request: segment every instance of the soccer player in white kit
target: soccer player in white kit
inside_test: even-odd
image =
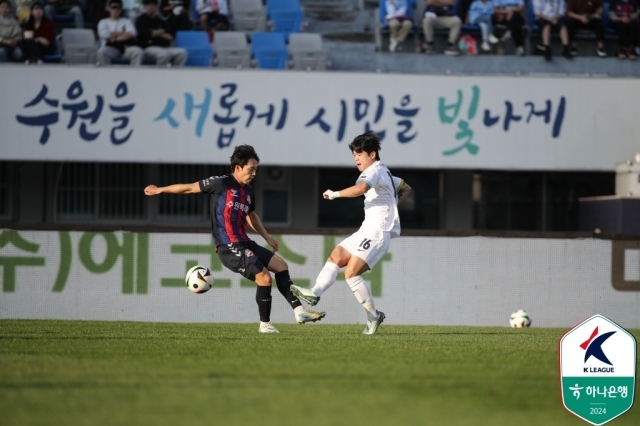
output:
[[[351,198],[365,195],[364,211],[365,218],[359,230],[341,242],[335,247],[316,280],[316,284],[311,290],[291,285],[291,292],[299,298],[313,306],[319,302],[321,296],[335,281],[340,268],[345,267],[345,278],[356,298],[366,311],[368,320],[363,334],[374,334],[385,318],[385,313],[376,310],[370,287],[360,275],[374,267],[383,257],[389,249],[391,239],[400,236],[400,222],[397,206],[411,191],[411,187],[401,179],[392,175],[388,168],[379,160],[380,140],[374,132],[368,132],[356,137],[349,146],[352,152],[357,168],[361,173],[354,186],[338,191],[327,190],[323,194],[324,198],[330,200],[341,197]]]

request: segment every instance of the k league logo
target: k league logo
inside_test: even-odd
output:
[[[594,425],[601,425],[621,415],[630,409],[633,404],[635,386],[636,364],[636,339],[618,324],[600,315],[595,315],[570,330],[559,340],[559,364],[563,406],[571,413]]]

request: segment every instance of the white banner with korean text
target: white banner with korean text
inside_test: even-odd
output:
[[[317,73],[286,71],[106,67],[52,66],[31,67],[2,65],[0,84],[0,160],[77,161],[226,164],[234,146],[247,143],[255,147],[264,165],[321,166],[350,166],[352,161],[346,146],[357,134],[373,129],[383,138],[382,160],[391,167],[533,170],[590,170],[613,171],[617,162],[631,159],[639,149],[640,79],[560,77],[438,76],[329,72]]]
[[[510,313],[520,308],[527,310],[535,327],[569,327],[595,314],[604,315],[627,328],[640,328],[640,241],[610,241],[590,239],[536,239],[469,237],[402,237],[393,241],[390,249],[381,262],[363,276],[370,285],[377,307],[388,316],[384,324],[508,326]],[[259,322],[255,297],[255,284],[224,268],[216,255],[209,234],[168,233],[15,231],[5,229],[0,232],[0,319],[51,319],[183,322]],[[288,262],[292,280],[299,286],[312,286],[330,251],[342,238],[337,236],[275,235],[280,245],[279,255]],[[323,294],[317,308],[328,312],[323,323],[364,324],[365,313],[340,273],[335,284]],[[184,273],[196,263],[209,267],[214,275],[214,288],[200,296],[189,291],[184,282]],[[272,321],[278,323],[294,323],[293,311],[274,285]]]

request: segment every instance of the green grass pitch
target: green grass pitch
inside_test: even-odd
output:
[[[557,349],[559,337],[567,330],[535,328],[520,330],[506,328],[382,326],[377,336],[361,336],[363,325],[279,325],[280,335],[259,335],[256,324],[176,324],[158,323],[1,320],[0,325],[0,423],[4,426],[55,425],[73,426],[78,425],[190,425],[314,425],[582,425],[586,423],[564,410],[560,400]],[[640,409],[635,407],[609,424],[640,426]],[[640,331],[632,332],[639,339]]]

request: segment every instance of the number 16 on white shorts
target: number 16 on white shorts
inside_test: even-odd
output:
[[[387,252],[390,246],[390,233],[386,232],[359,230],[338,244],[351,253],[352,256],[356,256],[364,260],[371,270],[380,261]]]

